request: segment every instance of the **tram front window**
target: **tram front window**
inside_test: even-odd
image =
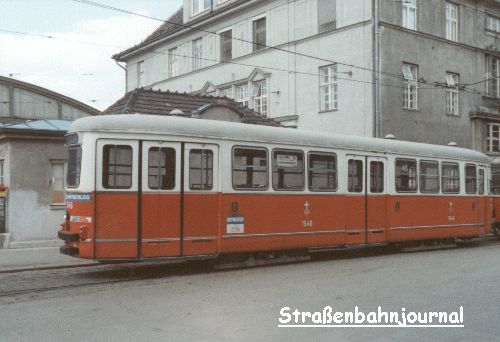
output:
[[[496,195],[500,195],[500,168],[498,167],[493,167],[491,173],[491,193]]]
[[[69,148],[69,154],[67,172],[67,178],[66,183],[68,187],[78,187],[80,182],[81,162],[82,150],[81,146],[75,146]]]

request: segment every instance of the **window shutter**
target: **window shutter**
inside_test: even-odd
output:
[[[336,0],[318,0],[318,11],[319,33],[324,32],[336,28]]]

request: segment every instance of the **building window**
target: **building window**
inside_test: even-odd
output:
[[[139,88],[144,86],[145,84],[145,78],[144,61],[141,61],[137,63],[137,87]]]
[[[65,161],[50,161],[50,179],[51,203],[53,205],[64,205],[65,201]]]
[[[420,191],[423,193],[438,193],[440,188],[439,183],[439,166],[438,162],[428,161],[420,161]]]
[[[102,177],[103,187],[107,189],[129,189],[132,185],[132,169],[133,151],[131,146],[125,145],[105,145],[103,148],[103,173]]]
[[[242,105],[248,107],[249,105],[249,99],[248,88],[248,84],[242,84],[244,85],[240,85],[236,86],[236,101]]]
[[[286,190],[290,191],[297,190],[304,190],[304,157],[303,153],[299,151],[283,150],[273,150],[273,175],[272,179],[273,183],[273,188],[276,190]]]
[[[175,188],[175,179],[176,157],[176,152],[174,148],[162,148],[154,147],[149,149],[148,154],[148,185],[150,189],[165,190],[171,190]]]
[[[416,192],[418,187],[417,180],[417,164],[416,160],[402,159],[396,159],[395,167],[396,187],[396,192]]]
[[[248,148],[235,148],[233,151],[233,188],[235,189],[264,190],[268,188],[268,174],[267,151],[266,149]]]
[[[496,98],[500,98],[500,59],[489,55],[486,57],[487,71],[486,75],[487,79],[487,92],[489,96]]]
[[[68,165],[66,182],[68,187],[78,187],[80,182],[81,164],[82,150],[81,146],[75,146],[69,148],[69,152]]]
[[[415,110],[419,107],[417,105],[418,93],[418,67],[414,65],[403,63],[403,76],[405,81],[403,91],[403,109],[409,109]]]
[[[309,153],[308,176],[309,191],[320,191],[331,192],[337,190],[337,160],[335,154],[325,153],[318,153]]]
[[[349,159],[348,164],[348,191],[350,192],[361,193],[363,189],[363,162],[360,160]]]
[[[324,112],[325,111],[338,110],[338,94],[337,71],[337,64],[332,65],[326,66],[320,68],[320,111]]]
[[[267,80],[261,80],[263,81],[254,82],[253,85],[252,93],[254,108],[253,106],[254,111],[263,115],[263,116],[267,116],[268,112],[268,107],[267,84]]]
[[[497,153],[500,152],[500,124],[488,124],[487,127],[487,152]]]
[[[491,31],[495,33],[500,33],[500,18],[494,17],[490,15],[487,15],[486,20],[486,30]]]
[[[253,50],[254,52],[265,48],[266,46],[266,19],[265,17],[253,21]]]
[[[0,184],[5,184],[4,173],[4,160],[0,160]]]
[[[211,1],[213,0],[191,0],[192,8],[192,15],[194,16],[203,12],[209,9],[211,5]]]
[[[477,172],[476,167],[477,166],[469,164],[465,166],[465,189],[467,194],[475,194],[477,191]]]
[[[226,97],[234,100],[233,89],[232,87],[226,87],[228,88],[223,88],[219,90],[219,96],[222,97]]]
[[[454,41],[458,41],[458,6],[454,4],[447,2],[446,3],[446,9],[445,7],[446,15],[446,39]]]
[[[325,32],[336,28],[336,0],[318,0],[318,15],[319,33]]]
[[[402,1],[403,8],[402,17],[402,26],[407,29],[416,30],[417,26],[417,9],[416,0],[406,0]]]
[[[459,75],[452,73],[446,73],[446,79],[448,88],[446,90],[446,113],[450,115],[459,115],[458,106],[458,99],[459,95],[458,91],[459,79]]]
[[[189,186],[191,190],[211,190],[213,187],[213,152],[209,150],[194,149],[190,151],[189,160]]]
[[[232,59],[232,41],[233,43],[232,34],[232,30],[228,30],[223,32],[220,34],[220,48],[221,62],[227,61]]]
[[[200,39],[193,40],[192,47],[193,60],[192,58],[193,65],[193,70],[197,70],[201,68],[202,67],[203,51],[202,38],[198,38]]]
[[[178,76],[178,63],[177,48],[174,48],[169,50],[168,55],[168,73],[169,77],[173,77]]]
[[[442,185],[443,193],[459,193],[460,189],[460,185],[459,168],[458,164],[444,163],[442,165]]]

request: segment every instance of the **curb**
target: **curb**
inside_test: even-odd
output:
[[[55,270],[60,269],[67,269],[78,268],[89,267],[105,265],[105,263],[85,263],[87,264],[65,265],[45,266],[37,267],[33,267],[15,268],[0,270],[0,274],[17,273],[27,272],[32,271]]]

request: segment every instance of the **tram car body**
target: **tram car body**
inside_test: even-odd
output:
[[[101,260],[146,260],[150,258],[170,258],[211,257],[234,253],[317,249],[351,246],[363,246],[418,241],[477,237],[490,232],[491,206],[485,184],[490,172],[490,160],[486,155],[467,149],[391,140],[329,134],[217,121],[134,114],[83,118],[74,122],[65,138],[69,153],[66,202],[66,219],[57,235],[65,242],[60,252],[82,258]]]

